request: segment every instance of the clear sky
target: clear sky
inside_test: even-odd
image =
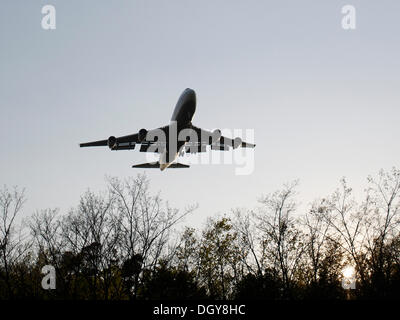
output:
[[[200,208],[186,220],[187,224],[202,223],[207,216],[226,212],[235,207],[254,207],[260,195],[276,190],[283,182],[300,179],[299,198],[304,204],[332,192],[344,175],[354,188],[363,188],[368,174],[374,174],[381,168],[399,167],[400,65],[400,1],[391,1],[243,0],[193,1],[181,0],[147,1],[51,0],[41,1],[1,0],[0,5],[0,132],[2,144],[0,151],[0,184],[25,186],[28,198],[24,215],[37,209],[59,207],[63,213],[78,203],[79,197],[88,187],[95,191],[105,189],[105,175],[124,177],[137,174],[130,165],[145,161],[145,156],[137,151],[112,152],[106,148],[79,149],[78,143],[137,132],[141,128],[151,129],[168,123],[179,95],[188,86],[197,92],[197,109],[193,123],[204,128],[255,129],[255,170],[252,175],[236,176],[233,165],[199,165],[180,170],[147,170],[154,191],[159,191],[175,207],[198,203]],[[56,30],[46,31],[41,28],[41,9],[46,3],[56,7]],[[343,30],[341,7],[351,3],[356,9],[356,30]]]

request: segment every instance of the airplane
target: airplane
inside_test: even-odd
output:
[[[155,152],[160,154],[159,162],[146,163],[134,165],[131,168],[158,168],[162,171],[168,168],[188,168],[190,165],[174,162],[178,157],[186,153],[206,152],[206,146],[210,145],[212,150],[227,151],[231,146],[235,149],[239,147],[248,148],[254,148],[255,144],[243,142],[241,138],[237,137],[233,139],[222,136],[221,130],[217,129],[211,132],[192,125],[192,119],[196,110],[196,94],[193,89],[187,88],[183,92],[179,98],[172,115],[170,124],[153,130],[140,129],[137,133],[119,137],[111,136],[107,139],[93,142],[81,143],[79,147],[86,147],[107,146],[112,150],[131,150],[135,148],[136,144],[140,144],[140,152]]]

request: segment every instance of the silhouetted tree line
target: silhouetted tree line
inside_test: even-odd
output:
[[[63,215],[52,209],[41,210],[21,223],[15,223],[25,201],[24,191],[17,188],[11,190],[4,186],[0,194],[0,298],[5,299],[159,299],[335,299],[400,298],[400,238],[399,233],[400,211],[400,171],[395,168],[389,172],[381,171],[376,178],[369,177],[364,199],[360,204],[355,201],[351,189],[343,178],[339,188],[331,195],[314,201],[306,212],[300,213],[296,201],[296,182],[286,185],[279,191],[262,197],[257,208],[250,210],[237,209],[224,216],[209,218],[203,230],[186,228],[178,232],[178,223],[196,208],[192,206],[182,211],[172,208],[157,195],[150,194],[148,179],[142,175],[122,181],[115,178],[107,179],[107,190],[100,195],[89,191],[82,195],[78,206]],[[56,290],[44,290],[41,283],[44,276],[41,268],[51,264],[56,270]],[[349,265],[355,268],[355,289],[345,290],[342,286],[342,270]]]

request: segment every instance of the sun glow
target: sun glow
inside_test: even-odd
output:
[[[345,279],[351,279],[353,278],[355,274],[355,270],[353,266],[347,265],[349,266],[347,266],[342,270],[342,274]]]

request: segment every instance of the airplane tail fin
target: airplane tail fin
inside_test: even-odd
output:
[[[152,163],[146,163],[134,165],[133,164],[132,168],[155,168],[160,169],[160,163],[158,162],[154,162]],[[190,166],[185,164],[179,163],[173,163],[169,165],[168,168],[189,168]]]

